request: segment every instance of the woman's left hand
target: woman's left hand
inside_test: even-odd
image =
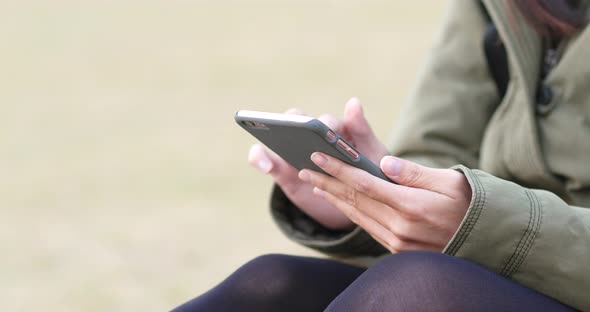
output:
[[[471,189],[464,174],[451,169],[436,169],[425,167],[409,161],[390,156],[382,158],[380,166],[385,175],[397,184],[385,181],[328,155],[317,152],[312,155],[312,161],[331,176],[305,169],[299,172],[300,179],[312,183],[315,194],[323,197],[347,215],[349,219],[364,229],[381,244],[393,253],[411,250],[427,250],[440,252],[448,243],[458,228],[465,215],[471,200]]]

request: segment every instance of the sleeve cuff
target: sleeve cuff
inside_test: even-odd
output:
[[[444,249],[443,253],[463,258],[484,266],[504,276],[509,277],[516,271],[525,260],[538,234],[541,223],[541,207],[535,194],[529,190],[509,181],[498,178],[479,170],[471,170],[463,166],[456,166],[452,168],[463,173],[472,187],[472,199],[466,214],[458,230]]]

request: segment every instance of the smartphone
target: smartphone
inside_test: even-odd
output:
[[[240,110],[235,115],[235,121],[248,132],[298,170],[309,169],[325,173],[322,169],[316,166],[310,159],[312,153],[317,152],[325,153],[353,166],[368,172],[375,176],[387,181],[391,181],[386,177],[378,166],[363,155],[337,133],[318,120],[307,116]]]

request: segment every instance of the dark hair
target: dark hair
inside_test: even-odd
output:
[[[508,0],[513,9],[516,9],[537,32],[545,37],[556,38],[571,36],[584,27],[588,21],[584,10],[579,9],[580,1],[572,0]]]

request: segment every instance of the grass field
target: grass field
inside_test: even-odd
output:
[[[0,300],[3,311],[163,311],[209,288],[247,260],[264,253],[314,254],[284,239],[269,218],[267,204],[271,181],[246,165],[246,152],[254,141],[233,122],[233,113],[241,108],[280,112],[296,106],[314,115],[326,112],[340,114],[345,100],[356,95],[365,103],[365,111],[380,137],[386,140],[399,107],[407,95],[442,17],[443,1],[305,0],[86,1],[58,0],[53,1],[4,1],[0,15],[2,50],[0,62],[0,195]]]

